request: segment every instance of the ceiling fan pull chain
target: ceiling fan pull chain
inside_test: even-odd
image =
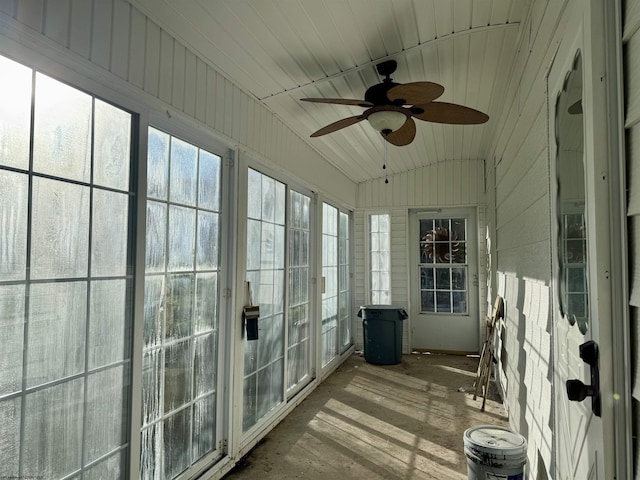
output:
[[[389,183],[388,179],[387,162],[387,140],[383,141],[384,145],[384,160],[383,169],[385,172],[385,184],[387,184]]]

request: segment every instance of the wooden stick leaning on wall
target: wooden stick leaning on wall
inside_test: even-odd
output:
[[[474,394],[473,399],[476,400],[479,392],[483,395],[483,399],[481,411],[485,410],[486,399],[492,368],[494,357],[495,328],[497,320],[504,317],[504,306],[502,297],[497,296],[494,305],[491,317],[485,317],[485,321],[486,333],[481,355],[477,371]]]

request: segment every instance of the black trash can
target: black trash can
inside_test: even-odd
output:
[[[403,308],[390,305],[367,305],[359,307],[358,316],[363,319],[364,353],[365,359],[368,363],[380,365],[391,365],[401,363],[402,357],[402,344],[403,322],[408,316]]]

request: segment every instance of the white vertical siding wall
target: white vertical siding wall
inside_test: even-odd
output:
[[[431,165],[389,177],[389,183],[385,184],[383,178],[359,184],[357,209],[355,213],[356,256],[355,261],[355,305],[363,305],[369,303],[367,288],[367,253],[366,249],[367,225],[367,215],[373,212],[377,213],[384,212],[389,213],[391,220],[391,286],[392,304],[403,307],[409,311],[410,293],[410,248],[414,247],[409,235],[409,211],[413,210],[468,206],[477,207],[477,216],[479,247],[480,299],[486,299],[485,275],[486,269],[485,219],[484,164],[483,160],[452,160]],[[410,341],[411,317],[403,324],[403,353],[410,353],[411,346]],[[362,322],[358,318],[354,330],[356,348],[363,349]],[[481,311],[480,317],[484,317],[486,306]]]
[[[504,108],[491,154],[492,160],[487,177],[488,181],[489,203],[493,211],[489,212],[492,272],[489,297],[503,296],[505,303],[505,319],[499,326],[499,355],[498,380],[503,390],[512,428],[527,436],[528,444],[529,478],[551,478],[553,426],[552,411],[552,353],[550,310],[551,250],[549,185],[550,179],[547,143],[547,116],[546,73],[564,31],[560,21],[566,1],[533,0],[521,31],[515,64],[504,99]]]
[[[640,431],[640,362],[639,350],[640,346],[640,0],[627,0],[625,5],[623,34],[624,50],[626,128],[627,132],[627,169],[628,213],[630,299],[632,360],[632,379],[633,410],[635,415],[634,432],[636,439]],[[634,479],[640,479],[640,445],[635,441]]]
[[[97,67],[97,81],[113,86],[119,79],[140,90],[144,103],[154,102],[154,108],[166,109],[169,116],[178,112],[192,118],[204,127],[212,130],[231,146],[248,151],[303,181],[310,187],[323,192],[350,208],[355,205],[356,184],[332,166],[302,139],[295,134],[259,102],[241,90],[125,0],[0,0],[0,36],[11,38],[19,43],[30,36],[49,43],[79,60],[87,60]]]

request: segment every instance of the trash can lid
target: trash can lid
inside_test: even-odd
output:
[[[360,306],[360,309],[390,309],[399,310],[404,308],[402,307],[385,304],[372,304],[368,305]]]

